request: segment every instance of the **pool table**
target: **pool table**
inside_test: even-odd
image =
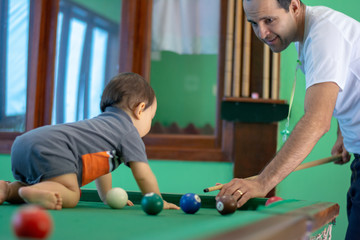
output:
[[[215,208],[215,201],[214,196],[200,195],[202,202],[202,206],[196,214],[186,214],[181,210],[164,210],[157,216],[148,215],[143,212],[140,204],[142,196],[140,192],[128,192],[129,198],[136,205],[132,207],[127,206],[122,209],[112,209],[101,202],[95,190],[86,190],[82,191],[81,200],[76,208],[64,209],[60,211],[53,210],[49,211],[54,221],[54,230],[49,239],[95,239],[99,240],[116,239],[147,239],[165,240],[182,239],[250,239],[256,240],[269,239],[301,239],[318,229],[334,221],[339,213],[339,205],[335,203],[323,202],[315,202],[296,200],[284,200],[265,207],[266,198],[259,198],[251,199],[248,203],[231,215],[220,215]],[[0,206],[0,239],[15,239],[10,223],[11,217],[20,205],[12,205],[5,203]],[[178,204],[181,194],[167,194],[163,193],[164,200]]]

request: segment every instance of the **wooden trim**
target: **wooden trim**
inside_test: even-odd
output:
[[[220,148],[224,151],[225,146],[223,144],[223,121],[221,118],[221,106],[222,98],[224,97],[225,79],[224,73],[225,69],[225,60],[226,38],[227,12],[228,2],[227,0],[221,0],[220,5],[220,13],[219,36],[219,40],[218,61],[218,65],[217,88],[216,111],[215,141],[215,146]],[[224,156],[228,155],[227,152],[224,152]]]
[[[221,239],[234,240],[238,239],[247,240],[271,240],[275,239],[279,240],[292,239],[302,239],[305,235],[307,230],[307,226],[309,221],[306,217],[302,216],[291,216],[282,214],[280,215],[274,215],[259,221],[256,221],[243,227],[236,228],[233,230],[228,231],[223,233],[215,234],[205,239],[210,240],[223,240]]]
[[[148,157],[152,159],[167,159],[191,161],[229,161],[229,160],[224,153],[221,148],[216,147],[216,139],[214,136],[198,135],[187,135],[183,134],[179,135],[171,134],[149,134],[143,138],[145,144]]]
[[[54,1],[40,0],[31,2],[30,11],[29,47],[28,70],[27,102],[26,127],[27,131],[40,126],[46,125],[51,123],[51,119],[53,96],[54,74],[55,64],[56,46],[57,17],[59,9],[59,1]]]
[[[161,146],[159,147],[155,147],[149,146],[151,147],[146,147],[146,152],[148,156],[151,156],[151,159],[177,160],[186,161],[211,161],[213,162],[226,161],[224,154],[221,149],[209,148],[210,149],[183,148],[177,148],[165,147]]]
[[[215,138],[214,136],[202,135],[195,135],[175,134],[149,134],[143,138],[144,142],[147,146],[161,146],[168,147],[189,148],[204,149],[215,148]]]
[[[225,59],[224,63],[225,67],[224,74],[224,81],[225,89],[224,94],[227,96],[231,96],[232,90],[233,67],[234,59],[234,50],[233,52],[234,44],[234,23],[235,9],[234,11],[235,4],[235,0],[228,0],[226,16],[227,16],[226,33],[225,32],[226,38],[225,42],[226,40],[225,46],[226,44],[225,55]]]
[[[274,99],[278,99],[279,97],[280,75],[280,53],[276,53],[272,52],[271,67],[271,80],[272,84],[271,89],[271,98]]]
[[[30,2],[29,36],[28,72],[27,93],[26,122],[25,130],[27,131],[40,126],[46,125],[51,123],[52,104],[53,92],[53,86],[55,62],[56,48],[57,15],[59,9],[59,5],[58,1],[39,0]],[[0,144],[0,153],[10,153],[12,143],[16,136],[20,135],[22,133],[0,133],[1,137]]]
[[[308,206],[295,210],[288,214],[302,215],[301,214],[305,215],[305,213],[309,216],[310,216],[312,220],[311,231],[315,231],[319,229],[323,226],[333,221],[339,215],[340,207],[337,203],[325,202],[321,202]]]
[[[14,141],[17,136],[21,135],[21,133],[15,132],[0,132],[0,153],[3,154],[8,154],[11,152],[11,148]]]
[[[6,31],[7,29],[6,23],[8,16],[8,12],[4,9],[8,9],[8,2],[7,0],[5,1],[0,1],[0,40],[1,44],[0,49],[0,87],[1,91],[0,96],[1,97],[0,102],[0,114],[0,118],[3,118],[5,115],[5,102],[6,96],[5,92],[6,86],[6,51],[8,43],[7,43],[6,39],[7,35]]]
[[[297,209],[284,214],[274,215],[243,227],[237,228],[233,230],[211,236],[205,239],[212,240],[229,239],[239,239],[239,235],[243,240],[263,240],[280,239],[278,240],[287,239],[300,239],[310,232],[314,232],[332,221],[334,221],[339,214],[339,205],[334,203],[326,202],[322,202],[317,204],[313,204],[309,206]],[[273,214],[270,210],[268,214]]]
[[[119,72],[134,72],[139,74],[149,81],[150,77],[151,47],[151,35],[152,13],[152,0],[122,0],[122,13],[120,41],[120,49]]]
[[[232,156],[235,162],[234,169],[234,177],[250,177],[259,174],[263,169],[272,159],[276,152],[276,139],[278,127],[277,123],[250,123],[232,122],[233,126],[233,136],[234,146]]]

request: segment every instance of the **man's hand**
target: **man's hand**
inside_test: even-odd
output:
[[[232,179],[229,183],[225,184],[224,185],[218,194],[216,198],[219,198],[220,196],[227,195],[232,195],[238,202],[237,204],[238,208],[245,204],[249,199],[257,197],[265,197],[267,193],[263,186],[264,186],[260,181],[259,177],[255,177],[251,179],[244,179],[236,178]]]
[[[343,141],[343,138],[341,134],[340,129],[338,132],[338,136],[336,141],[332,149],[331,153],[332,155],[341,154],[342,156],[342,160],[334,162],[336,163],[334,164],[344,164],[350,161],[351,156],[345,148]]]

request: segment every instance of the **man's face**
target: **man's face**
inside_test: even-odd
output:
[[[277,0],[244,0],[243,3],[244,10],[248,20],[252,25],[252,27],[257,37],[270,47],[272,51],[276,52],[280,52],[288,47],[289,44],[294,41],[296,37],[297,27],[295,19],[293,12],[290,5],[290,11],[287,11],[279,6]]]

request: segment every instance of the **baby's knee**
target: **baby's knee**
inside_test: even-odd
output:
[[[68,208],[72,208],[76,207],[79,202],[79,198],[72,198],[74,199],[69,199],[65,204],[64,202],[63,207]]]
[[[63,206],[67,208],[71,208],[76,207],[80,200],[80,190],[77,186],[77,188],[69,188],[70,191],[71,189],[71,193],[68,197],[66,203],[64,202]]]

